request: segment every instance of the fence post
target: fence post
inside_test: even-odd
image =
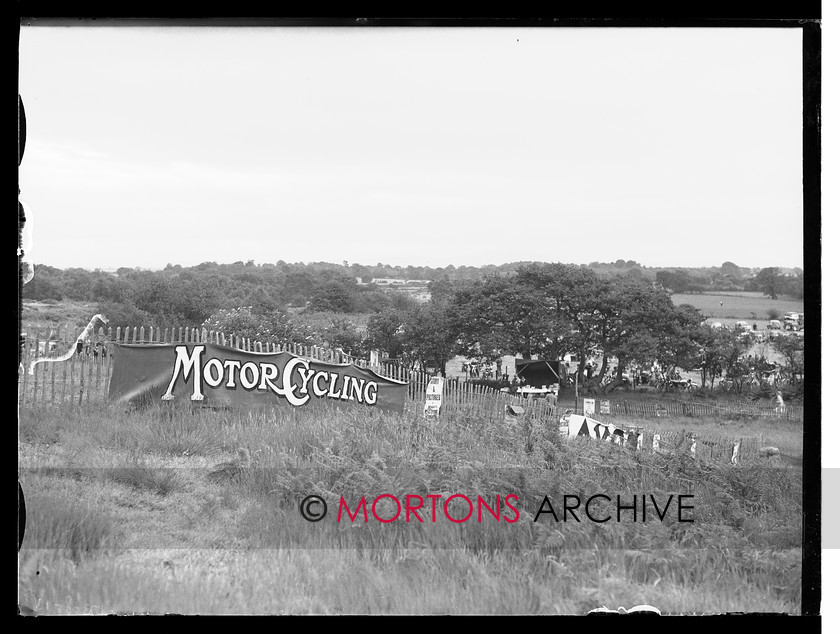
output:
[[[50,401],[51,405],[54,401],[55,393],[55,363],[50,364],[51,367],[50,376],[51,387],[50,396]]]
[[[33,375],[33,404],[37,404],[38,371],[38,365],[42,365],[44,364],[39,364],[35,366],[35,371]],[[33,357],[37,359],[40,353],[40,331],[41,330],[37,329],[35,335],[35,344],[34,353]],[[47,344],[45,344],[45,351],[47,347]]]
[[[89,358],[83,358],[83,371],[86,366],[87,368],[87,379],[85,383],[88,389],[85,392],[85,402],[88,403],[90,402],[90,397],[92,378],[92,364]]]
[[[69,391],[68,402],[71,406],[73,404],[75,396],[75,366],[76,364],[74,359],[69,361],[70,374]],[[128,331],[126,329],[126,334]]]

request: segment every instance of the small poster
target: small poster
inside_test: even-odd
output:
[[[595,412],[595,399],[589,399],[585,398],[583,401],[583,412],[584,416],[594,416]]]
[[[604,399],[600,401],[600,414],[610,414],[610,402],[608,399]]]
[[[440,409],[442,403],[443,381],[442,377],[432,377],[428,384],[426,392],[426,399],[424,409],[424,416],[435,416],[439,415]]]

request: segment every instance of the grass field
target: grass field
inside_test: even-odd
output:
[[[260,414],[193,412],[184,407],[128,412],[107,404],[83,407],[21,407],[19,423],[19,476],[27,496],[28,522],[18,573],[19,601],[45,614],[115,613],[492,614],[580,614],[599,606],[653,604],[666,613],[799,612],[801,580],[801,471],[776,464],[706,464],[683,455],[634,452],[604,442],[564,437],[554,428],[534,427],[527,422],[491,427],[479,419],[455,415],[436,419],[325,407]],[[429,522],[428,506],[419,513],[426,521],[356,522],[306,522],[297,508],[304,495],[319,494],[336,510],[341,496],[355,502],[381,493],[478,497],[515,494],[519,521]],[[693,523],[679,522],[673,512],[662,522],[555,522],[547,513],[532,521],[545,495],[559,506],[564,494],[596,495],[693,494]],[[802,425],[669,419],[661,425],[735,436],[759,432],[790,452],[801,451]],[[254,463],[237,479],[218,483],[207,478],[211,465],[232,458],[239,446],[250,449]],[[466,513],[463,499],[456,497],[455,516]],[[388,499],[379,512],[384,517],[394,514]]]
[[[804,312],[804,304],[803,300],[779,299],[773,300],[757,292],[734,292],[732,293],[706,294],[672,294],[672,300],[675,305],[689,304],[699,309],[707,318],[711,318],[726,325],[730,325],[739,320],[745,320],[751,323],[757,322],[760,329],[764,330],[770,318],[766,312],[770,309],[775,309],[783,316],[785,312]]]
[[[52,330],[56,331],[60,328],[78,334],[89,322],[96,313],[97,307],[95,303],[78,302],[66,300],[60,301],[48,300],[44,301],[24,301],[21,317],[22,331],[33,333],[37,330],[43,333]],[[97,327],[102,325],[97,322]]]

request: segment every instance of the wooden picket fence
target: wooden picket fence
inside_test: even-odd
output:
[[[720,418],[730,416],[744,415],[752,417],[791,420],[803,420],[803,407],[799,405],[786,405],[781,409],[771,406],[763,406],[746,402],[717,402],[658,399],[654,401],[648,400],[606,399],[609,403],[608,413],[603,411],[603,399],[596,399],[596,414],[605,416],[618,415],[646,418],[679,417],[711,417]],[[583,413],[581,400],[579,400],[577,413]]]
[[[112,344],[175,343],[213,343],[245,351],[264,353],[288,352],[302,357],[329,363],[351,363],[368,368],[382,376],[409,384],[405,410],[419,414],[423,411],[427,386],[432,375],[388,362],[371,366],[367,359],[352,357],[341,351],[296,343],[277,344],[261,342],[197,328],[159,328],[142,326],[126,328],[99,327],[82,346],[82,352],[65,361],[39,363],[34,366],[34,374],[29,374],[30,362],[40,358],[59,358],[75,346],[79,330],[69,328],[47,329],[26,333],[22,343],[22,371],[19,380],[19,403],[46,405],[80,404],[106,401],[112,368]],[[488,421],[503,421],[507,404],[521,407],[520,415],[535,421],[558,422],[563,410],[550,406],[542,399],[533,400],[501,392],[488,387],[463,382],[456,378],[447,378],[444,387],[445,412],[485,417]]]
[[[295,343],[278,344],[261,342],[198,328],[161,328],[140,326],[125,328],[100,327],[91,334],[82,351],[66,361],[36,364],[33,376],[28,373],[30,361],[39,358],[55,358],[63,356],[75,343],[81,329],[63,328],[38,330],[26,333],[22,343],[22,371],[19,381],[19,404],[58,404],[106,401],[112,367],[112,347],[114,343],[130,344],[153,343],[213,343],[245,351],[265,353],[288,352],[302,357],[329,363],[352,364],[371,369],[381,376],[408,383],[407,411],[422,413],[430,375],[389,362],[371,366],[367,359],[349,356],[342,351]],[[444,413],[456,412],[497,422],[505,420],[506,405],[519,406],[519,415],[548,423],[556,423],[567,408],[583,414],[583,399],[553,406],[544,399],[531,399],[448,377],[444,383]],[[596,399],[595,414],[605,419],[614,414],[643,418],[694,416],[721,417],[734,414],[802,420],[802,406],[789,406],[784,411],[738,402],[716,403],[659,399],[655,401],[609,399],[609,413],[604,412],[604,399]]]
[[[76,332],[39,331],[28,333],[22,343],[22,371],[19,378],[19,403],[46,405],[86,404],[106,401],[112,368],[111,346],[117,342],[125,344],[154,343],[215,343],[245,351],[274,353],[287,352],[310,359],[331,363],[352,363],[372,370],[381,376],[407,383],[406,411],[420,416],[423,412],[430,375],[389,363],[370,366],[366,359],[353,358],[340,351],[292,343],[281,345],[264,343],[195,328],[100,328],[93,332],[78,354],[65,361],[37,363],[31,376],[28,365],[36,358],[59,358],[76,345]],[[583,401],[550,404],[547,400],[512,395],[489,387],[449,378],[444,380],[442,416],[462,415],[478,418],[497,424],[524,419],[538,426],[562,427],[565,413],[583,413]],[[718,404],[660,400],[655,402],[609,399],[609,413],[605,412],[603,399],[596,399],[596,416],[605,423],[615,414],[646,419],[668,416],[718,416],[731,412],[755,412],[748,404],[734,403]],[[646,425],[631,427],[642,435],[637,449],[668,452],[686,450],[693,445],[692,455],[703,461],[731,461],[734,439],[705,432],[701,438],[684,431],[661,431]],[[753,461],[759,454],[761,436],[739,439],[739,461]],[[788,407],[788,418],[796,417],[797,408]]]
[[[638,449],[666,453],[673,453],[682,451],[699,460],[706,462],[732,463],[734,445],[738,445],[736,460],[739,463],[756,461],[760,456],[760,449],[764,444],[762,435],[755,435],[736,439],[727,436],[705,432],[701,435],[683,430],[669,430],[665,431],[644,426],[633,428],[642,434]]]

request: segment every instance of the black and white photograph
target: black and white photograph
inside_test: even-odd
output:
[[[18,615],[599,615],[819,614],[819,526],[813,524],[820,490],[820,248],[819,20],[612,26],[598,23],[412,21],[108,20],[23,18],[18,37],[19,343],[17,418],[19,500]]]

